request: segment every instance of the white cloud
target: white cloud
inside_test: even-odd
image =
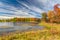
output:
[[[40,13],[43,12],[45,12],[39,8],[35,6],[30,5],[29,7],[26,3],[23,3],[18,0],[16,0],[17,2],[23,5],[29,9]],[[44,1],[44,0],[43,1],[45,2],[46,1],[48,0],[46,0]],[[38,0],[38,1],[39,1],[40,0]]]
[[[27,4],[23,3],[21,3],[21,4],[30,9],[30,8]]]
[[[45,3],[50,0],[38,0],[36,1]]]
[[[31,6],[31,10],[33,10],[39,13],[46,12],[44,11],[39,8],[35,6]]]
[[[31,11],[25,10],[19,10],[19,9],[15,7],[10,5],[6,5],[6,4],[0,2],[0,7],[7,7],[5,8],[10,9],[8,10],[0,8],[0,12],[7,13],[11,13],[15,15],[8,15],[6,14],[2,15],[2,17],[7,16],[4,18],[16,17],[27,17],[25,18],[30,17],[36,17],[35,14],[31,15],[28,13]],[[22,5],[26,6],[28,9],[29,7],[29,9],[39,13],[45,12],[39,8],[35,6],[29,6],[26,4],[22,3]],[[12,11],[9,10],[14,10]],[[37,14],[38,13],[36,13],[36,14]]]
[[[2,16],[0,16],[1,18],[12,18],[12,17],[35,17],[36,16],[30,15],[29,13],[22,10],[19,10],[16,7],[13,6],[10,6],[5,4],[4,3],[0,2],[0,7],[4,7],[5,6],[6,8],[9,9],[9,10],[3,9],[3,8],[0,8],[0,14],[2,11],[3,13],[11,13],[15,15],[7,15],[7,14],[4,14]],[[10,11],[10,10],[13,10],[13,11]],[[16,11],[14,12],[14,11]],[[26,5],[27,6],[27,5]]]
[[[3,9],[0,8],[0,12],[7,13],[13,13],[15,12]]]
[[[2,16],[0,16],[0,19],[7,19],[14,18],[14,17]]]

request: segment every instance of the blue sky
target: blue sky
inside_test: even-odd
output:
[[[17,17],[31,17],[40,18],[41,17],[41,13],[44,12],[46,12],[50,10],[53,10],[53,6],[56,4],[60,4],[60,0],[0,0],[0,17],[2,18],[6,17],[4,18]]]

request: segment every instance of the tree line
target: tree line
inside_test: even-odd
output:
[[[18,18],[16,17],[12,19],[4,19],[0,20],[0,22],[40,22],[40,18]]]

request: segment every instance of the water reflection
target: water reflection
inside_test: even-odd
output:
[[[10,31],[17,30],[21,31],[26,30],[32,30],[30,29],[37,30],[38,29],[42,30],[44,27],[38,25],[32,26],[31,23],[27,22],[0,22],[0,31]]]

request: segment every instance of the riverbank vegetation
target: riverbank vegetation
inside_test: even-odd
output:
[[[8,34],[6,34],[2,36],[0,36],[0,40],[60,40],[60,32],[56,30],[47,30],[43,29],[45,30],[37,30],[35,31],[31,30],[33,31],[21,32],[23,33],[17,32],[12,32],[11,34],[11,32]]]

